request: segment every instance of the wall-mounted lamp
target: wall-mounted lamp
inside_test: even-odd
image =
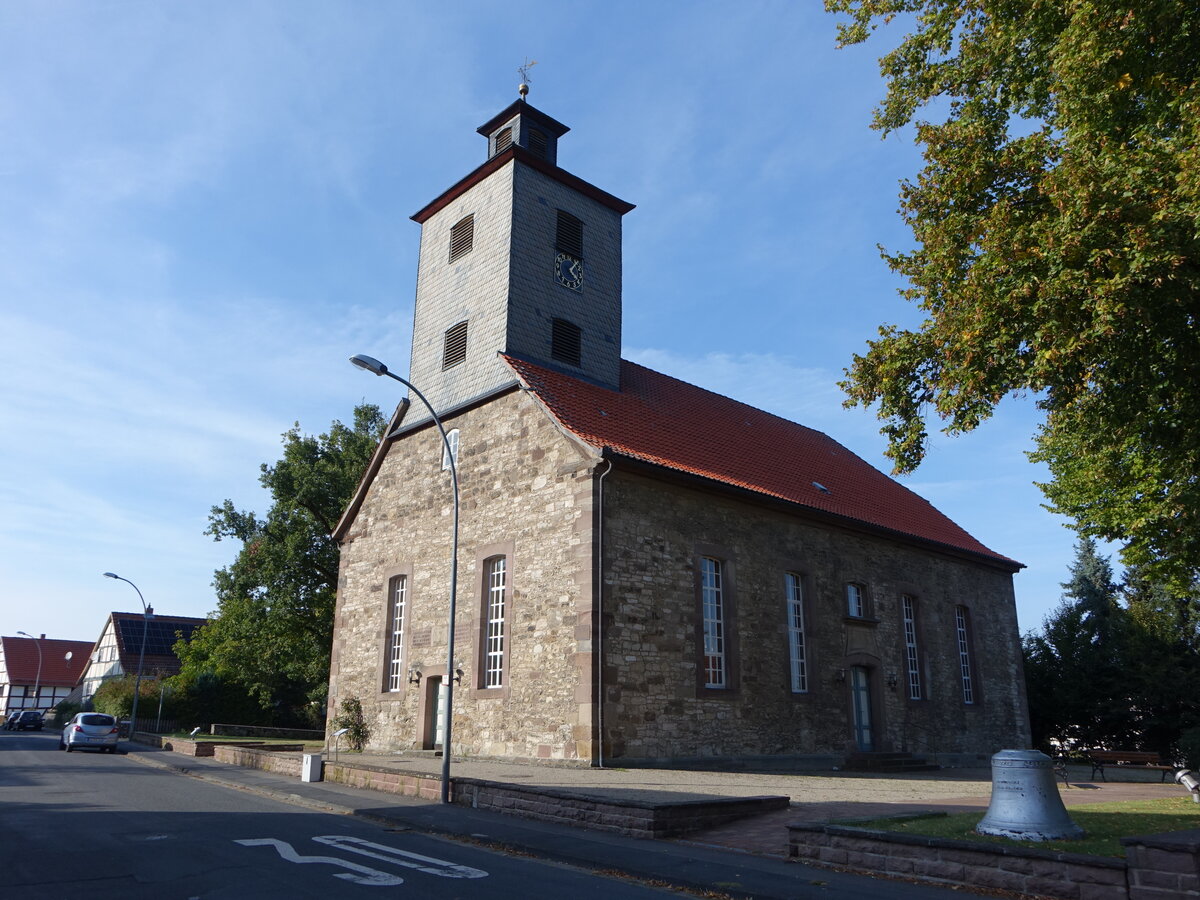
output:
[[[421,671],[416,664],[411,664],[408,669],[408,683],[411,684],[419,685],[423,676]]]
[[[1174,780],[1190,791],[1194,802],[1200,803],[1200,779],[1197,778],[1194,773],[1186,769],[1181,769],[1174,775]]]
[[[889,689],[895,691],[898,684],[898,674],[894,671],[889,671],[886,676],[886,683]]]
[[[461,684],[464,673],[461,663],[456,663],[454,672],[455,672],[453,680],[454,680],[455,684]]]
[[[835,671],[834,675],[835,681],[840,683],[845,682],[846,678],[846,669],[842,668]]]

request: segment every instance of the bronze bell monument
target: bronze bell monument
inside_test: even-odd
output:
[[[992,792],[988,812],[975,828],[977,832],[1020,840],[1040,841],[1081,838],[1084,831],[1069,818],[1054,779],[1053,760],[1037,750],[1003,750],[992,756]]]

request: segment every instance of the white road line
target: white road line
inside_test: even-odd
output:
[[[293,863],[320,863],[348,869],[349,872],[336,873],[332,876],[358,884],[377,886],[389,886],[403,884],[403,878],[373,869],[351,862],[332,857],[320,856],[303,856],[297,853],[289,843],[273,838],[236,840],[235,843],[244,846],[273,846],[282,858]]]
[[[314,841],[341,849],[402,866],[440,877],[455,878],[480,878],[489,875],[486,871],[402,850],[351,836],[316,836]]]

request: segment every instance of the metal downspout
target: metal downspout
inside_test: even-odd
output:
[[[611,460],[606,460],[608,467],[598,478],[597,483],[598,488],[596,524],[597,534],[596,544],[597,550],[596,575],[596,622],[594,640],[597,663],[597,768],[604,768],[604,755],[603,751],[604,733],[603,727],[604,715],[604,695],[603,672],[604,663],[603,620],[603,531],[604,497],[603,486],[604,478],[611,472],[613,465]]]

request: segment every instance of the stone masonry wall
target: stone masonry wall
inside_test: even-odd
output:
[[[603,546],[606,564],[603,605],[606,756],[615,760],[661,760],[686,757],[843,753],[855,750],[849,679],[841,680],[851,665],[869,670],[875,750],[947,755],[945,761],[985,760],[998,749],[1027,747],[1030,739],[1012,581],[1007,572],[916,546],[810,521],[717,494],[623,472],[619,465],[604,484]],[[698,684],[699,604],[694,580],[698,554],[720,557],[726,564],[726,599],[730,605],[731,683],[729,690],[706,690]],[[800,573],[804,584],[808,691],[791,692],[784,579],[787,571]],[[923,699],[909,700],[906,692],[905,649],[900,608],[902,593],[916,598]],[[955,605],[968,607],[973,641],[975,704],[964,704],[954,614]],[[847,617],[844,588],[848,581],[864,585],[870,614],[864,621]],[[890,672],[898,676],[895,690],[886,685]]]
[[[525,392],[514,391],[450,418],[445,427],[460,429],[459,470],[461,505],[456,654],[465,675],[454,691],[452,753],[462,755],[588,760],[592,755],[591,654],[592,463]],[[417,749],[433,746],[433,711],[437,703],[430,679],[445,674],[452,503],[449,474],[441,469],[440,438],[432,427],[402,437],[392,445],[343,546],[330,683],[331,715],[345,697],[360,698],[372,729],[370,749]],[[505,685],[500,689],[482,690],[476,654],[480,631],[483,559],[498,552],[510,558]],[[384,690],[389,578],[399,572],[408,576],[408,610],[404,633],[404,670],[414,663],[424,675],[420,684],[403,683],[395,693]]]
[[[979,845],[964,841],[885,833],[832,825],[789,825],[789,857],[804,864],[879,873],[893,878],[950,886],[967,885],[1024,896],[1070,900],[1126,900],[1132,896],[1127,886],[1126,861],[1118,859],[1031,849],[1018,846]]]

